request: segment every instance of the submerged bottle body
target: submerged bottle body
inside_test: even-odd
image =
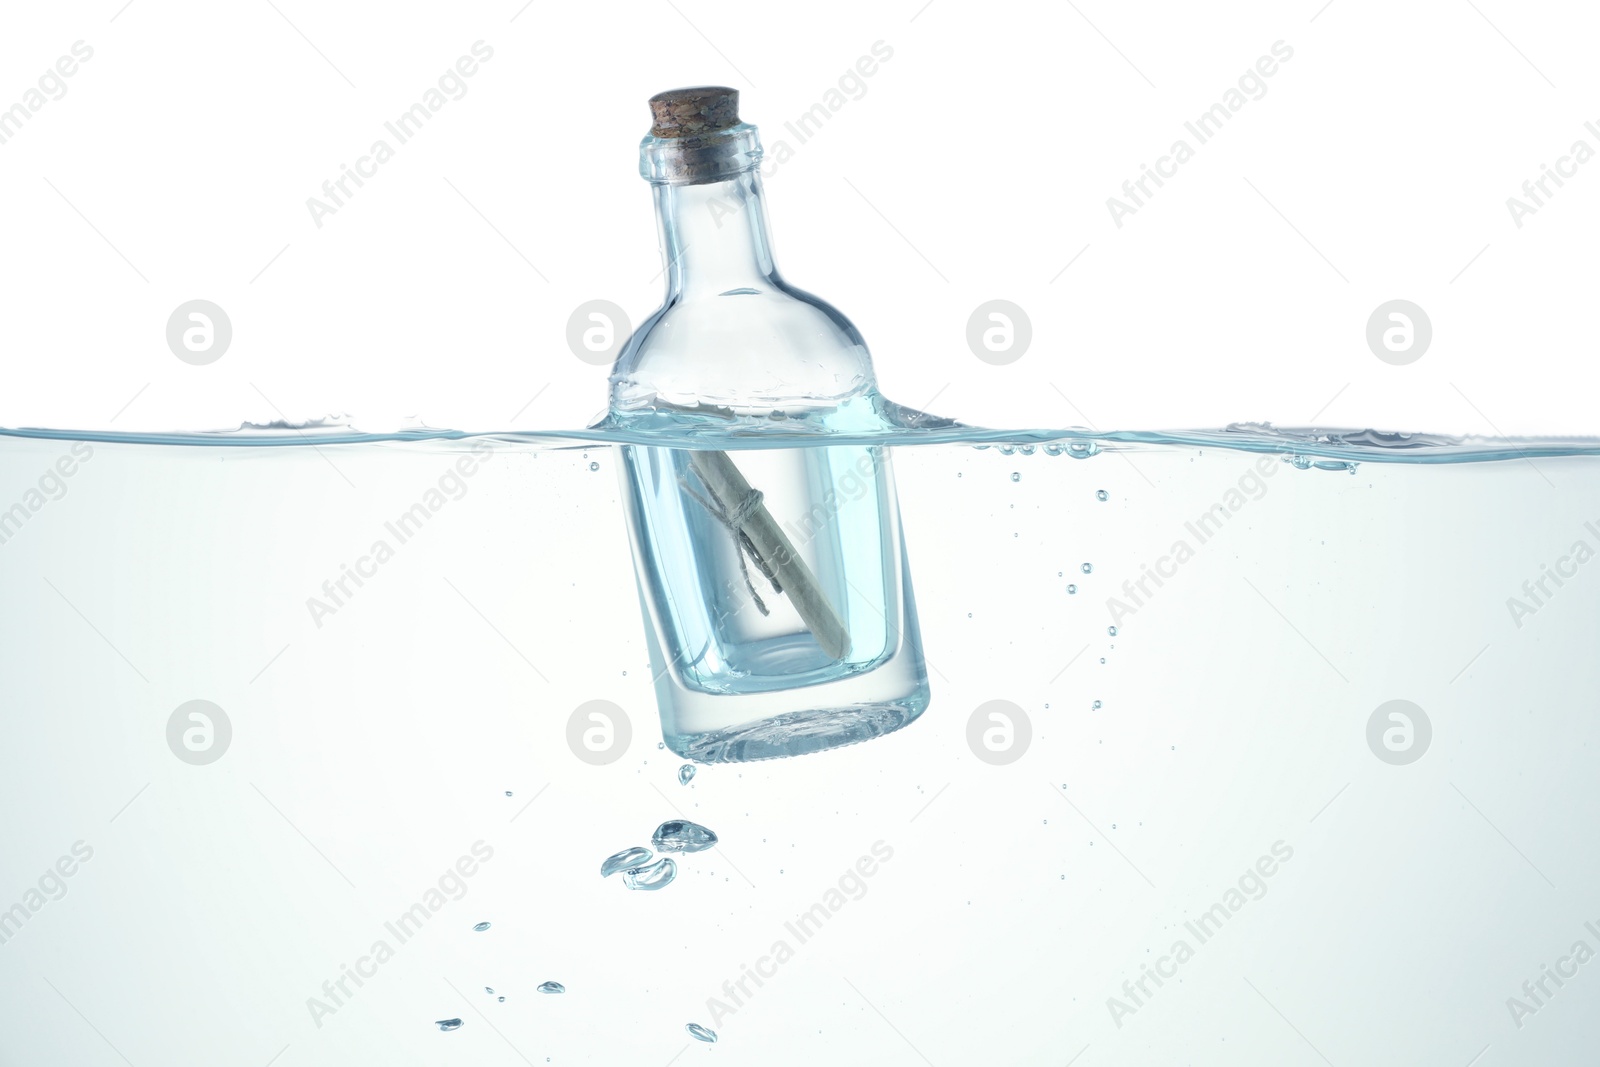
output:
[[[646,446],[624,447],[625,496],[665,742],[679,755],[708,762],[794,755],[868,739],[906,725],[926,708],[929,695],[888,450],[874,446],[821,445],[714,452],[716,465],[732,464],[749,487],[759,486],[760,507],[780,534],[774,538],[723,505],[716,472],[695,449]]]

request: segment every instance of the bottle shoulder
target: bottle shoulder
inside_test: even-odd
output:
[[[611,376],[613,411],[635,411],[651,407],[698,408],[708,404],[743,412],[802,410],[834,405],[876,388],[870,354],[858,330],[840,311],[821,299],[771,276],[756,284],[717,292],[677,294],[641,325],[619,354]]]

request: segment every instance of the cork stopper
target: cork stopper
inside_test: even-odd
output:
[[[649,102],[654,122],[651,133],[657,138],[694,138],[739,125],[737,89],[719,86],[702,86],[675,89],[662,92],[650,98]]]

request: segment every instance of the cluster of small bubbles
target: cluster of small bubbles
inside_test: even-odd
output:
[[[1068,595],[1077,593],[1077,584],[1069,583],[1066,588]]]
[[[1011,482],[1020,482],[1020,472],[1012,472],[1011,477]]]
[[[1111,636],[1117,636],[1117,628],[1113,625],[1108,627],[1108,634]]]
[[[1097,500],[1103,502],[1108,501],[1109,497],[1108,491],[1101,489],[1102,490],[1097,490],[1096,495]]]
[[[1087,574],[1092,573],[1093,567],[1091,562],[1084,562],[1081,566],[1082,573]]]

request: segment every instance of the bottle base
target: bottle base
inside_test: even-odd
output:
[[[792,712],[726,729],[696,734],[667,734],[663,737],[668,748],[680,757],[702,763],[741,762],[797,756],[855,744],[891,733],[916,720],[929,705],[929,690],[924,687],[902,699],[884,702]]]

